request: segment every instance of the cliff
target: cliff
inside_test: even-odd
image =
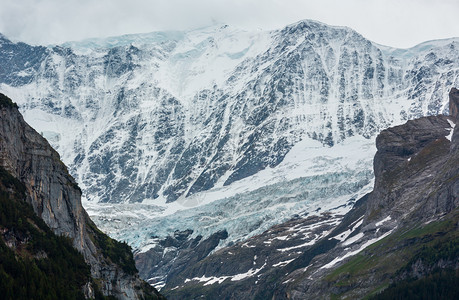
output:
[[[454,150],[458,142],[456,138],[452,139],[453,133],[454,119],[446,116],[432,116],[409,121],[403,125],[384,130],[378,137],[376,141],[378,151],[375,156],[374,162],[375,180],[374,190],[369,200],[366,221],[370,222],[380,216],[391,215],[392,219],[414,222],[426,222],[450,211],[459,205],[458,197],[459,183],[454,178],[457,173],[458,152]]]
[[[91,270],[91,275],[105,296],[113,296],[119,299],[141,299],[150,296],[154,299],[158,298],[157,292],[139,279],[129,247],[125,244],[113,240],[98,230],[85,211],[81,203],[81,191],[75,181],[69,174],[67,168],[60,160],[59,154],[51,147],[47,141],[24,121],[16,106],[7,96],[0,94],[0,165],[15,178],[24,185],[26,202],[30,204],[35,212],[55,234],[68,237],[72,240],[73,246],[83,255]],[[85,291],[87,297],[94,297],[94,286],[88,285]]]

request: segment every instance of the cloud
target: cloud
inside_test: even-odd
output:
[[[2,0],[0,11],[0,31],[10,38],[36,44],[60,43],[71,40],[79,40],[91,37],[102,37],[133,33],[148,32],[162,30],[183,30],[202,27],[217,22],[249,29],[259,28],[268,29],[281,28],[286,25],[304,19],[314,19],[329,24],[351,27],[369,39],[379,43],[401,47],[409,47],[425,40],[459,36],[459,23],[455,14],[459,9],[459,1],[453,0],[432,1],[426,0],[346,0],[324,0],[318,1],[296,0],[137,0]]]

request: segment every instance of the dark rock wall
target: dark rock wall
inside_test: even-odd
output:
[[[422,118],[410,121],[403,125],[390,128],[381,132],[376,141],[377,151],[374,161],[375,179],[375,187],[368,205],[369,212],[366,217],[370,220],[389,211],[400,216],[420,205],[424,201],[426,196],[433,192],[429,187],[434,187],[433,183],[437,181],[448,160],[451,144],[446,138],[450,132],[451,126],[446,116],[435,116]],[[446,207],[440,208],[438,210],[447,210]]]
[[[416,220],[427,220],[449,212],[459,204],[459,179],[457,178],[459,158],[458,146],[459,142],[459,135],[456,127],[459,103],[459,91],[453,87],[450,93],[450,116],[432,116],[409,121],[405,124],[382,131],[376,140],[377,152],[374,159],[375,187],[368,204],[367,222],[389,211],[394,214],[400,216],[413,212]]]
[[[450,90],[449,97],[449,113],[453,118],[457,120],[459,116],[459,90],[455,88],[453,88]]]

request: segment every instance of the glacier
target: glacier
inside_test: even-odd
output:
[[[225,25],[214,26],[183,32],[157,32],[72,42],[44,47],[12,42],[0,35],[0,90],[18,103],[26,121],[42,134],[59,153],[84,192],[83,204],[98,226],[113,237],[127,242],[137,251],[145,252],[175,231],[193,229],[193,236],[207,236],[226,229],[229,238],[220,241],[217,249],[260,233],[297,215],[304,216],[329,212],[338,216],[346,213],[357,199],[371,190],[373,182],[372,161],[375,152],[374,139],[381,130],[421,116],[448,113],[447,94],[451,86],[459,86],[459,38],[427,42],[409,49],[397,49],[373,43],[351,29],[305,20],[278,30],[266,31],[261,30],[247,31]]]

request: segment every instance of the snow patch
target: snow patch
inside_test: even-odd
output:
[[[214,277],[216,276],[207,277],[204,275],[200,277],[195,277],[191,279],[187,279],[183,282],[186,283],[193,281],[205,282],[204,286],[211,285],[216,283],[220,284],[227,279],[229,279],[232,281],[239,281],[253,276],[260,272],[266,265],[266,262],[265,265],[264,263],[260,268],[256,269],[251,268],[251,269],[244,273],[237,274],[235,275],[226,276]]]
[[[359,227],[363,222],[363,215],[362,217],[358,219],[358,220],[351,224],[352,228],[347,230],[344,232],[336,236],[329,238],[332,239],[336,239],[342,242],[347,239],[347,238],[351,233],[355,231],[355,229]]]
[[[452,139],[452,135],[453,135],[456,124],[452,121],[449,119],[446,120],[450,123],[451,128],[445,128],[451,132],[446,136],[445,136],[450,142]]]
[[[380,226],[386,222],[390,220],[391,220],[391,216],[390,215],[388,216],[382,220],[376,223],[375,222],[375,226],[379,227]]]
[[[282,261],[278,263],[271,265],[274,267],[281,267],[286,265],[293,261],[295,259],[289,259],[291,260]]]
[[[365,236],[364,235],[363,233],[359,233],[355,235],[356,236],[351,237],[343,242],[342,245],[346,246],[354,243],[361,239],[361,238]]]
[[[357,254],[369,246],[384,238],[390,234],[393,230],[390,230],[379,237],[369,240],[363,244],[360,248],[354,251],[349,252],[342,256],[334,259],[329,263],[321,267],[321,269],[325,269],[333,267],[335,264],[343,260],[348,257],[353,256]]]
[[[296,249],[308,246],[314,245],[317,241],[321,239],[330,233],[334,228],[331,228],[333,229],[323,231],[319,234],[315,234],[317,235],[311,240],[305,243],[298,245],[290,247],[277,249],[275,250],[282,252],[290,251]]]

